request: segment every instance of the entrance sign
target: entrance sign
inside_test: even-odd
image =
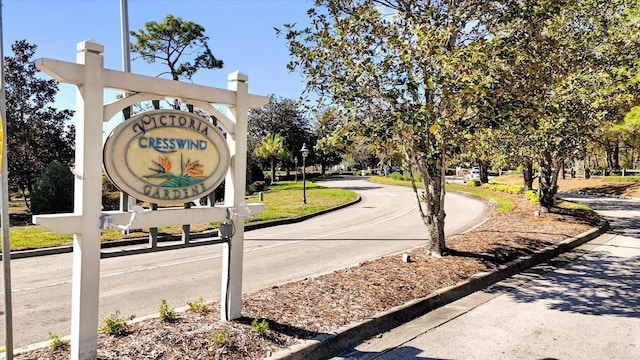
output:
[[[244,217],[237,216],[237,209],[250,208],[252,215],[264,210],[264,204],[245,204],[247,158],[247,112],[269,103],[269,97],[248,94],[248,77],[238,71],[228,74],[227,88],[223,89],[112,70],[104,69],[103,46],[90,40],[78,44],[76,63],[44,58],[36,60],[36,67],[58,81],[76,85],[76,148],[74,168],[74,212],[70,214],[33,215],[33,222],[57,232],[73,234],[73,264],[71,314],[71,359],[96,359],[99,315],[100,261],[100,236],[102,219],[108,216],[114,224],[131,222],[132,212],[103,212],[101,195],[103,167],[101,158],[114,158],[109,171],[111,177],[121,176],[119,186],[142,187],[141,195],[152,198],[173,196],[183,202],[195,193],[205,193],[218,182],[219,172],[226,174],[224,205],[215,207],[173,208],[143,211],[136,214],[135,226],[141,228],[209,222],[232,222],[235,232],[223,245],[220,313],[222,321],[241,317],[244,226]],[[227,149],[218,142],[215,128],[206,122],[200,122],[196,115],[173,111],[149,112],[127,121],[113,133],[106,150],[102,145],[103,124],[126,107],[145,101],[166,98],[194,106],[208,115],[215,117],[225,133]],[[118,90],[131,94],[110,104],[104,105],[104,89]],[[217,106],[227,107],[226,114],[216,110]]]
[[[224,179],[228,169],[230,154],[226,140],[220,130],[207,120],[196,114],[174,110],[155,110],[139,114],[120,124],[111,132],[104,145],[103,156],[105,171],[112,182],[121,190],[137,199],[153,203],[165,204],[170,203],[185,203],[204,197],[214,191]]]

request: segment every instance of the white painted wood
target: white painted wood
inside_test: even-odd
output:
[[[210,104],[200,101],[192,100],[192,104],[207,114],[216,118],[219,124],[226,133],[233,135],[235,134],[235,123],[225,115],[218,110]]]
[[[225,185],[225,206],[239,208],[244,201],[246,182],[247,116],[249,99],[247,81],[249,77],[237,71],[228,75],[228,89],[235,92],[237,96],[236,107],[229,107],[230,119],[236,123],[236,131],[234,135],[227,137],[232,159],[230,168],[227,174]],[[221,320],[229,320],[241,318],[242,273],[243,267],[244,217],[236,217],[233,221],[235,233],[231,240],[223,246],[223,264],[221,300]]]
[[[61,83],[78,84],[84,83],[84,76],[83,66],[80,64],[72,63],[63,61],[44,58],[34,60],[35,65],[42,71],[54,79]]]
[[[102,170],[101,161],[95,161],[102,158],[102,129],[94,124],[102,124],[103,110],[103,83],[102,78],[103,58],[101,54],[104,46],[88,41],[78,44],[77,63],[85,65],[80,67],[83,83],[77,88],[76,99],[76,139],[75,170],[76,174],[74,191],[75,195],[74,214],[81,214],[80,231],[74,235],[73,248],[72,303],[71,326],[71,359],[97,359],[97,330],[99,322],[99,314],[100,232],[99,228],[102,198]]]
[[[112,70],[102,69],[102,76],[105,88],[120,90],[132,93],[147,93],[182,99],[189,104],[189,100],[194,100],[223,105],[236,104],[236,95],[234,91],[181,82]],[[40,58],[35,61],[38,68],[53,78],[63,83],[80,84],[84,82],[80,65],[63,61],[44,58]],[[269,98],[265,96],[247,94],[245,100],[247,108],[256,108],[268,103]]]
[[[106,122],[113,118],[116,114],[120,112],[125,108],[146,100],[163,100],[166,98],[164,96],[152,94],[140,93],[129,95],[121,99],[119,99],[104,106],[103,115],[103,121]]]
[[[32,216],[32,223],[43,226],[57,233],[64,234],[72,234],[80,232],[82,219],[82,215],[73,213],[68,214],[62,213],[57,214],[37,215]]]
[[[102,53],[104,47],[89,40],[78,44],[77,64],[49,59],[37,59],[36,64],[39,69],[60,82],[77,85],[76,102],[76,120],[75,195],[74,212],[70,214],[40,215],[34,217],[34,222],[47,226],[55,231],[74,234],[72,293],[71,359],[95,359],[97,355],[97,342],[100,254],[102,161],[102,124],[135,99],[161,97],[176,98],[191,104],[205,104],[203,111],[222,119],[221,123],[228,133],[227,140],[231,153],[231,165],[226,175],[225,206],[210,208],[173,209],[139,213],[135,223],[135,227],[153,227],[205,221],[219,221],[230,217],[235,226],[235,234],[224,250],[223,274],[223,310],[220,317],[227,320],[241,317],[241,305],[244,228],[245,209],[244,196],[246,185],[247,116],[248,109],[259,107],[268,103],[269,97],[248,94],[247,75],[237,72],[228,75],[229,84],[226,90],[104,69]],[[115,104],[103,105],[103,94],[105,87],[139,95],[121,100]],[[115,224],[129,224],[131,216],[130,212],[115,212],[109,214]],[[229,116],[225,116],[213,108],[211,104],[223,105],[229,107]],[[257,214],[264,209],[264,205],[248,204],[252,214]]]
[[[215,222],[222,222],[226,220],[229,214],[244,217],[251,217],[260,214],[265,208],[265,204],[259,203],[253,203],[245,205],[249,208],[249,212],[243,207],[237,209],[232,207],[195,207],[188,209],[182,208],[161,208],[155,211],[149,209],[137,214],[131,227],[140,228],[145,228],[165,226],[181,225],[187,223],[191,224]],[[39,215],[33,216],[33,220],[34,224],[44,226],[58,233],[65,234],[72,234],[81,232],[82,219],[82,215],[70,213],[72,214],[55,214]],[[125,225],[129,223],[133,212],[111,211],[103,211],[102,215],[111,217],[112,224],[119,225]]]

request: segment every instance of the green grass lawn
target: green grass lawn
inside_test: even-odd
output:
[[[247,222],[287,218],[291,218],[316,212],[347,203],[356,199],[358,194],[348,190],[324,187],[307,181],[306,186],[306,192],[307,204],[303,204],[303,182],[284,181],[273,184],[263,191],[264,202],[267,206],[264,212],[253,218],[248,218]],[[13,227],[10,230],[10,241],[12,250],[22,250],[66,245],[71,244],[73,239],[72,235],[54,233],[43,227],[34,225]],[[124,235],[119,231],[104,231],[101,237],[101,241],[111,241],[126,238],[132,238],[149,236],[146,231],[134,232]],[[207,224],[194,224],[190,227],[192,232],[198,232],[217,227],[217,222]],[[160,227],[158,232],[169,233],[178,233],[182,230],[180,226]],[[259,202],[259,196],[257,192],[247,199],[248,203]]]

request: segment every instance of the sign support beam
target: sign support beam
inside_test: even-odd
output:
[[[100,227],[102,176],[101,162],[94,160],[102,158],[102,129],[96,130],[96,124],[102,124],[103,106],[103,81],[102,76],[103,60],[102,53],[104,49],[102,45],[86,41],[78,45],[77,63],[85,65],[82,67],[84,83],[78,86],[76,94],[76,115],[75,194],[74,213],[81,216],[79,233],[74,234],[73,252],[72,301],[71,328],[71,359],[97,359],[97,343],[100,261]]]

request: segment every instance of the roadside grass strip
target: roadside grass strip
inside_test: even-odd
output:
[[[266,208],[264,212],[253,218],[248,218],[247,222],[271,220],[296,217],[310,214],[344,204],[357,199],[358,195],[353,191],[342,189],[325,187],[309,181],[306,182],[306,194],[307,204],[303,204],[303,182],[284,181],[271,184],[263,192],[263,197]],[[34,249],[67,245],[72,244],[73,236],[68,234],[59,234],[40,226],[31,225],[27,226],[18,226],[10,228],[10,242],[12,251]],[[101,241],[104,242],[130,238],[148,237],[148,229],[142,229],[123,234],[118,230],[104,231],[101,235]],[[214,222],[206,224],[192,224],[190,231],[195,233],[216,228],[220,224]],[[180,233],[182,226],[168,226],[158,228],[159,233]],[[259,202],[259,193],[254,193],[246,198],[246,203]]]

